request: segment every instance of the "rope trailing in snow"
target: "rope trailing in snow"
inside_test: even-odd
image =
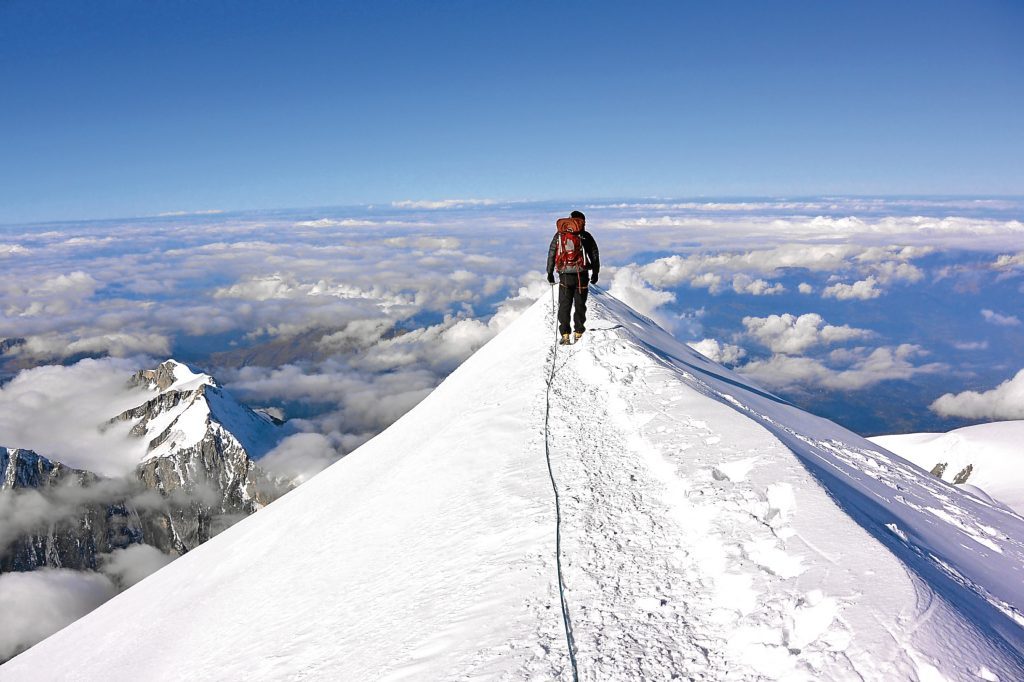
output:
[[[552,313],[555,320],[555,335],[551,363],[551,368],[547,383],[545,417],[545,453],[549,475],[554,493],[556,516],[556,561],[559,593],[565,634],[572,670],[572,677],[574,682],[578,682],[579,678],[576,657],[576,650],[565,592],[561,556],[561,517],[560,498],[552,467],[550,451],[550,437],[549,424],[551,400],[551,387],[554,378],[559,336],[558,332],[557,309],[555,303],[555,287],[552,285]]]

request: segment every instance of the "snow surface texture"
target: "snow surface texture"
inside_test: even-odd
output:
[[[911,461],[927,471],[931,471],[938,465],[945,465],[940,476],[943,480],[952,482],[970,466],[964,487],[980,490],[1007,505],[1019,514],[1024,514],[1024,419],[969,426],[946,433],[924,433],[873,437],[870,440]]]
[[[555,573],[555,513],[544,453],[545,380],[554,361],[549,442],[562,503],[566,594],[582,679],[1015,680],[1024,678],[1021,572],[1024,561],[1024,519],[948,485],[835,424],[800,411],[704,358],[619,302],[594,288],[589,331],[579,344],[555,350],[551,301],[541,300],[455,372],[423,402],[379,436],[288,495],[171,564],[0,668],[0,679],[570,679]]]

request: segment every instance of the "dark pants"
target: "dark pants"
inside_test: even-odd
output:
[[[560,334],[566,334],[570,333],[570,312],[573,305],[575,305],[575,311],[573,317],[574,332],[581,333],[585,331],[586,309],[586,302],[588,294],[589,272],[560,274],[558,320]]]

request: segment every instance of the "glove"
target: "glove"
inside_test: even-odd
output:
[[[599,275],[598,271],[594,271],[591,277],[591,283],[597,284],[598,280],[598,275]]]
[[[547,281],[551,284],[555,284],[555,278],[553,273],[549,272],[547,276]]]

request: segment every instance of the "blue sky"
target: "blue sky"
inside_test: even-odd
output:
[[[524,198],[856,194],[1024,194],[1024,5],[1018,2],[526,3],[29,2],[0,1],[0,223],[154,214],[162,211],[357,204],[444,197]]]

